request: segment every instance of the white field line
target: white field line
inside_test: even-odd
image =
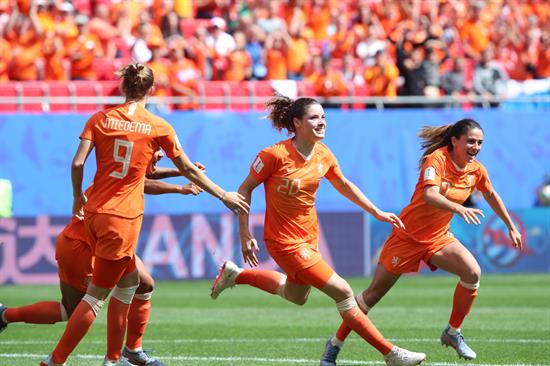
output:
[[[219,344],[228,343],[293,343],[314,343],[325,342],[329,337],[325,338],[236,338],[221,338],[199,339],[144,339],[144,345],[158,343],[177,343],[181,344],[202,343],[221,343]],[[537,344],[550,344],[550,339],[482,339],[468,338],[468,342],[473,343],[482,343]],[[0,345],[28,345],[51,344],[57,344],[57,340],[53,341],[35,340],[7,340],[0,341]],[[416,342],[437,343],[440,339],[422,338],[413,338],[395,339],[389,338],[388,340],[394,342]],[[93,344],[104,344],[105,340],[97,341],[86,341],[86,343]],[[361,339],[353,338],[347,342],[363,342]]]
[[[318,363],[319,359],[303,359],[281,358],[268,358],[246,357],[219,357],[215,356],[205,357],[183,356],[163,356],[161,360],[168,361],[201,361],[208,362],[215,361],[226,362],[245,361],[259,363],[274,363],[297,364],[307,364],[309,365]],[[46,356],[42,354],[18,353],[0,353],[0,358],[17,359],[36,359],[38,360]],[[381,361],[339,360],[338,364],[345,365],[385,365],[385,363]],[[477,364],[474,366],[548,366],[541,364]],[[104,355],[74,355],[73,358],[84,359],[95,359],[100,360],[104,359]],[[449,363],[430,363],[430,366],[451,366],[464,365],[457,363]]]

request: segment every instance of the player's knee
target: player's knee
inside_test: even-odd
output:
[[[137,290],[136,289],[136,294],[140,294],[149,293],[153,292],[155,283],[153,279],[151,278],[147,278],[143,279],[140,279],[140,283]]]
[[[476,265],[469,268],[468,269],[461,277],[461,281],[467,283],[471,284],[475,284],[480,282],[481,274],[481,268],[476,263]]]
[[[300,306],[305,305],[308,299],[308,297],[309,293],[306,294],[302,296],[290,296],[287,294],[286,296],[287,300],[288,300],[295,304]]]

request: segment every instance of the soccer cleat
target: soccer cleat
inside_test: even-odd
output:
[[[5,330],[8,324],[3,318],[3,315],[7,308],[7,307],[0,303],[0,333],[4,330]]]
[[[230,287],[235,287],[235,280],[242,271],[234,262],[228,260],[221,266],[218,274],[213,283],[211,290],[211,298],[216,299],[222,291]]]
[[[53,366],[54,364],[51,358],[51,354],[50,353],[42,362],[41,360],[40,366]],[[67,364],[63,363],[62,366],[64,366]]]
[[[320,366],[334,366],[336,365],[336,361],[339,351],[340,353],[341,348],[337,346],[332,344],[332,337],[326,342],[325,347],[325,349],[324,353],[321,358],[320,362]]]
[[[450,346],[454,348],[458,354],[459,358],[463,358],[467,360],[472,360],[476,358],[476,353],[465,343],[463,335],[459,331],[454,335],[449,334],[449,326],[442,332],[441,339],[441,344],[446,346]]]
[[[144,350],[134,352],[130,351],[125,347],[124,348],[122,354],[125,358],[127,358],[130,363],[137,366],[166,366],[165,364],[148,355]]]
[[[423,353],[412,352],[402,348],[394,346],[390,352],[384,356],[385,363],[389,366],[413,366],[420,365],[426,359],[426,355]]]
[[[131,363],[123,356],[121,358],[115,361],[109,360],[106,358],[105,358],[102,366],[136,366]]]

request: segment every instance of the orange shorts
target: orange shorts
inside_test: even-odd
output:
[[[123,276],[136,270],[136,258],[134,254],[132,257],[126,257],[116,260],[107,260],[99,257],[95,259],[92,281],[93,284],[101,288],[110,289],[114,288],[115,286]]]
[[[92,250],[89,244],[81,240],[68,238],[63,232],[58,235],[56,242],[56,259],[58,263],[58,271],[60,280],[65,283],[77,289],[82,292],[86,292],[88,284],[92,277],[94,259],[92,255]]]
[[[305,243],[301,245],[295,250],[289,253],[281,254],[275,254],[271,252],[269,242],[265,243],[272,257],[282,270],[286,273],[288,282],[300,285],[310,285],[319,289],[323,288],[335,271],[323,260],[316,244]],[[278,243],[277,247],[281,247]]]
[[[419,243],[412,240],[401,239],[392,232],[392,233],[386,241],[380,255],[379,263],[383,265],[389,272],[396,274],[401,274],[411,272],[419,272],[420,261],[424,261],[433,272],[438,268],[429,262],[432,255],[457,239],[452,236],[447,236],[430,244]]]
[[[111,261],[115,261],[126,257],[133,258],[137,244],[142,222],[143,215],[131,219],[108,214],[96,214],[86,212],[84,223],[86,228],[86,232],[93,250],[93,253],[95,257]]]

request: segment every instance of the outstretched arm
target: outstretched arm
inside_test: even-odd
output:
[[[87,199],[84,194],[82,188],[84,169],[84,165],[88,157],[94,146],[94,144],[91,140],[81,139],[71,165],[71,176],[73,192],[73,205],[72,214],[81,219],[83,218],[83,207]]]
[[[249,206],[241,195],[236,192],[227,192],[212,181],[196,166],[191,162],[185,153],[183,153],[172,160],[182,175],[210,194],[220,199],[224,204],[227,207],[231,210],[236,213],[248,212]]]
[[[189,183],[185,185],[178,185],[165,182],[158,180],[150,179],[146,179],[144,186],[144,193],[151,195],[157,195],[171,193],[177,193],[185,195],[191,194],[196,196],[204,190],[192,183]]]
[[[378,220],[388,222],[399,229],[406,229],[400,218],[396,214],[382,211],[373,204],[362,192],[357,186],[344,177],[337,179],[330,179],[329,181],[338,192],[363,209],[372,215]]]
[[[239,214],[238,218],[241,247],[244,261],[251,266],[257,266],[259,263],[256,254],[259,250],[256,240],[250,232],[249,225],[249,212]],[[246,202],[250,205],[252,192],[260,183],[255,178],[250,175],[249,174],[238,190],[238,191],[244,198]]]
[[[480,220],[477,216],[485,217],[482,210],[474,208],[467,208],[460,204],[448,200],[445,196],[440,193],[440,187],[436,185],[431,185],[424,188],[424,199],[426,203],[434,207],[451,212],[456,213],[464,219],[468,223],[481,224]]]
[[[501,219],[505,224],[509,231],[509,236],[512,241],[515,248],[516,248],[522,251],[523,247],[521,235],[515,226],[501,198],[497,192],[493,190],[487,192],[482,192],[485,199],[490,206],[493,210]]]

